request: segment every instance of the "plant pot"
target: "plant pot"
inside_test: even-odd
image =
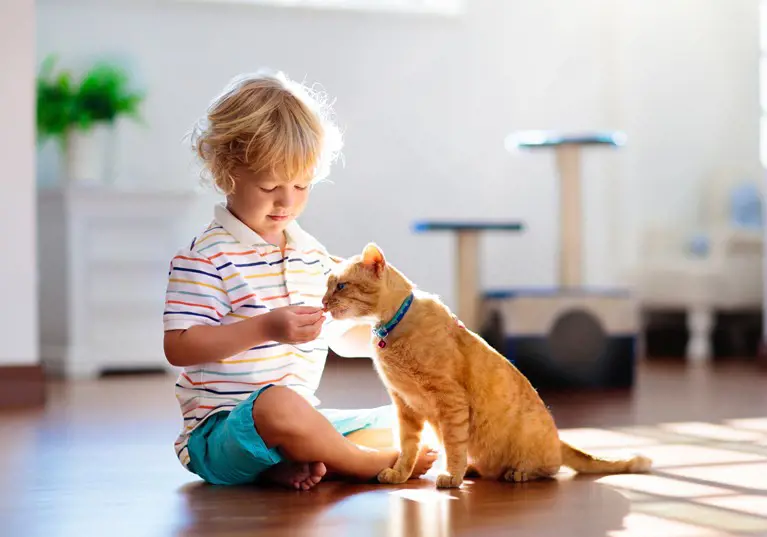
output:
[[[96,125],[87,131],[74,129],[68,134],[64,159],[66,182],[70,184],[101,183],[107,183],[111,181],[114,129],[111,124],[101,123]]]

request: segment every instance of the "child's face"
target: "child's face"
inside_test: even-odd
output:
[[[228,201],[231,210],[247,225],[267,240],[272,240],[277,235],[282,233],[290,222],[300,216],[303,211],[308,200],[310,185],[310,179],[284,179],[272,173],[253,174],[252,172],[246,172],[238,176],[235,187],[235,192],[229,196]]]

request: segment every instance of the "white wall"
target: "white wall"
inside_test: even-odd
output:
[[[629,265],[642,254],[635,247],[637,235],[645,223],[693,226],[702,225],[703,209],[700,204],[702,183],[711,175],[723,169],[745,170],[758,178],[763,173],[759,158],[759,0],[665,0],[648,2],[622,1],[617,11],[615,77],[616,93],[619,97],[618,121],[631,134],[630,143],[623,152],[618,171],[625,189],[618,210],[626,216],[620,247],[622,259]]]
[[[35,205],[34,89],[35,57],[35,6],[33,0],[4,0],[0,5],[0,127],[0,225],[4,237],[0,243],[3,254],[0,260],[0,295],[4,304],[0,324],[0,365],[29,365],[37,362],[37,279]]]
[[[488,237],[482,275],[486,286],[551,285],[556,277],[557,206],[553,156],[545,153],[509,155],[502,146],[508,132],[523,129],[625,129],[630,145],[621,151],[595,150],[585,156],[587,283],[606,286],[619,281],[619,269],[636,257],[635,238],[643,223],[656,217],[657,209],[684,224],[694,220],[694,194],[707,171],[721,160],[757,159],[756,46],[756,0],[586,0],[578,2],[559,0],[470,0],[468,15],[455,19],[258,7],[239,4],[172,3],[70,0],[39,0],[38,58],[53,50],[78,68],[102,52],[127,57],[150,94],[145,109],[148,129],[124,126],[118,165],[122,181],[184,186],[196,185],[192,156],[180,141],[209,100],[234,73],[266,66],[282,69],[291,76],[320,82],[337,101],[336,110],[346,132],[346,168],[336,168],[332,184],[318,186],[303,223],[340,256],[356,252],[370,239],[382,244],[389,258],[422,286],[453,300],[452,243],[447,236],[421,236],[410,233],[412,221],[424,218],[509,218],[525,220],[530,229],[522,235]],[[46,160],[41,168],[41,181],[50,182],[54,165]]]

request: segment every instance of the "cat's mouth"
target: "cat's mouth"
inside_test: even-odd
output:
[[[328,305],[325,309],[330,315],[334,319],[338,320],[342,319],[343,315],[348,311],[347,307],[336,305]]]

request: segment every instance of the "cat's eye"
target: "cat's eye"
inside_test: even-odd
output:
[[[346,283],[338,283],[336,286],[336,290],[340,291],[344,289],[346,287]]]

